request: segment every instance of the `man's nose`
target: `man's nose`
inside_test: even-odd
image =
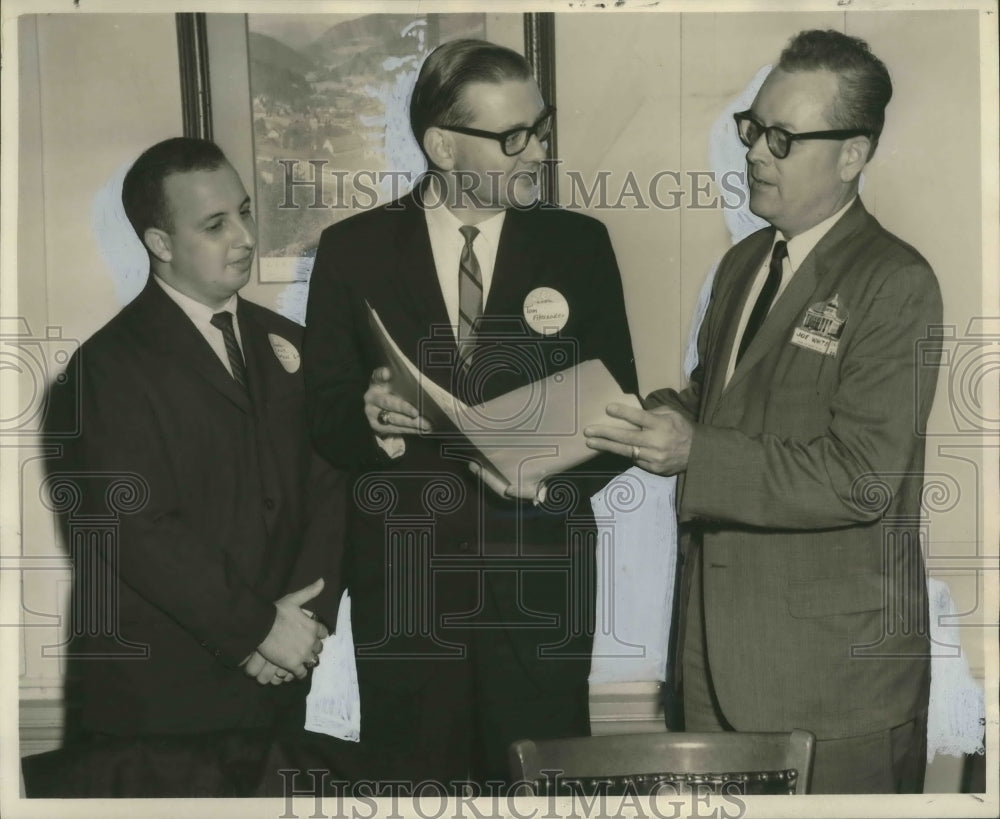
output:
[[[531,134],[528,144],[521,156],[525,161],[534,162],[540,162],[546,158],[547,154],[546,144],[543,144],[535,134]]]
[[[238,247],[242,247],[253,248],[256,243],[256,228],[255,221],[251,218],[240,221],[237,234],[235,238],[234,245]]]
[[[746,155],[747,162],[751,164],[761,164],[773,160],[773,156],[767,144],[766,131],[761,131],[758,137],[748,149]]]

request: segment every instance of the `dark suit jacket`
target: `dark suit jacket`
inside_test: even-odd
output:
[[[82,435],[74,451],[75,480],[82,493],[80,508],[70,510],[71,549],[76,565],[74,637],[70,644],[82,692],[82,727],[91,731],[122,734],[188,733],[267,725],[279,708],[304,695],[307,685],[261,686],[236,666],[266,637],[275,617],[274,600],[322,575],[328,583],[322,597],[309,604],[332,625],[338,597],[338,556],[343,534],[343,479],[311,451],[305,420],[301,373],[286,372],[267,338],[271,333],[300,349],[301,327],[241,298],[237,313],[253,397],[249,401],[191,321],[151,278],[143,292],[81,347],[60,401],[78,400]],[[100,552],[118,581],[109,590],[95,582],[94,560]],[[111,540],[83,545],[80,532],[98,532],[113,514]],[[94,610],[107,606],[109,613],[95,620]],[[105,516],[87,522],[83,514]]]
[[[310,419],[316,448],[334,464],[355,470],[355,509],[349,524],[347,569],[352,598],[352,619],[359,658],[375,653],[410,655],[404,674],[394,662],[381,662],[373,673],[388,685],[411,685],[422,679],[419,657],[455,655],[454,645],[462,643],[461,625],[474,622],[488,593],[501,611],[526,671],[544,686],[585,681],[589,666],[593,611],[593,525],[588,496],[625,466],[616,459],[595,459],[551,486],[546,507],[500,499],[469,476],[470,451],[452,439],[407,436],[405,456],[391,462],[380,449],[363,413],[363,397],[373,370],[385,362],[367,323],[365,301],[370,302],[402,350],[430,378],[474,404],[588,359],[601,358],[625,392],[636,392],[637,383],[619,273],[605,227],[591,218],[555,208],[508,209],[501,234],[493,278],[480,329],[475,367],[491,373],[475,390],[454,381],[456,348],[435,269],[425,215],[414,194],[339,223],[323,232],[311,279],[304,348],[304,368]],[[569,320],[560,335],[544,337],[529,329],[522,316],[527,293],[543,286],[557,289],[569,301]],[[399,611],[404,605],[422,613],[408,621]]]
[[[774,229],[761,230],[732,248],[721,261],[699,340],[700,363],[685,391],[653,393],[646,404],[671,403],[698,421],[679,498],[681,522],[702,547],[708,660],[722,712],[737,731],[809,729],[821,738],[865,734],[905,722],[926,706],[929,680],[926,585],[917,536],[925,445],[920,435],[930,409],[937,377],[934,365],[921,372],[929,327],[942,322],[939,286],[928,264],[916,251],[883,229],[857,200],[804,260],[725,386],[723,381],[749,285],[770,251]],[[810,306],[836,297],[846,320],[835,356],[805,349],[790,342]]]

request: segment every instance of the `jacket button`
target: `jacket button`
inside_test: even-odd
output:
[[[273,510],[275,505],[274,500],[270,498],[265,498],[263,506],[269,511]]]

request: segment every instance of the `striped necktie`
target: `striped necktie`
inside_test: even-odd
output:
[[[483,287],[480,267],[473,249],[473,243],[479,231],[476,227],[463,225],[460,229],[465,241],[460,257],[459,272],[459,308],[457,341],[459,362],[462,367],[468,367],[471,361],[474,344],[474,324],[483,313]]]
[[[212,325],[219,329],[222,333],[234,380],[246,391],[248,391],[247,373],[242,353],[237,341],[233,325],[233,315],[228,311],[222,311],[213,315],[210,321]]]

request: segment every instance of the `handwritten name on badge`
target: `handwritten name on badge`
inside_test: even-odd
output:
[[[287,373],[293,373],[297,372],[301,364],[300,354],[293,344],[287,340],[273,333],[269,333],[268,337],[275,355]]]
[[[529,292],[525,298],[523,305],[523,316],[531,329],[543,335],[553,335],[559,332],[568,323],[569,311],[569,306],[565,297],[557,289],[546,287],[538,287]]]
[[[797,346],[825,355],[836,356],[839,348],[839,341],[848,315],[847,310],[840,307],[839,295],[835,294],[832,298],[824,302],[817,302],[809,307],[801,325],[795,328],[790,341]]]

